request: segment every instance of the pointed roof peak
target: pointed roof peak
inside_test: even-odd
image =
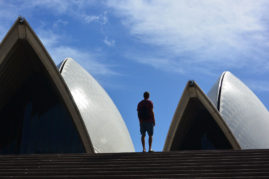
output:
[[[231,146],[235,149],[240,149],[240,147],[236,140],[224,122],[223,118],[220,115],[218,111],[215,107],[210,101],[208,97],[204,93],[196,82],[190,79],[187,83],[182,95],[175,112],[168,132],[163,150],[165,151],[176,150],[182,147],[184,148],[184,141],[188,139],[186,138],[187,134],[186,131],[190,130],[190,124],[194,121],[198,120],[202,120],[203,116],[210,116],[210,118],[216,125],[221,134],[223,134]]]
[[[25,22],[25,18],[21,16],[20,15],[17,19],[17,21],[19,24],[23,24]]]

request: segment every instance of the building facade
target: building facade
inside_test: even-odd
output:
[[[97,82],[94,78],[72,59],[67,59],[60,65],[60,69],[58,69],[39,39],[26,21],[19,17],[0,44],[0,114],[1,118],[0,133],[0,154],[23,154],[46,153],[79,153],[134,152],[133,144],[125,124],[118,110],[110,98],[102,87]]]
[[[269,138],[267,137],[269,134],[269,118],[268,111],[255,94],[241,81],[230,72],[224,72],[213,86],[207,95],[201,90],[197,84],[193,81],[188,82],[176,110],[165,142],[164,151],[179,150],[192,150],[215,149],[265,149],[269,148]]]

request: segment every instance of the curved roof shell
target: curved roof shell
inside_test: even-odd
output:
[[[227,140],[227,141],[233,149],[240,149],[240,147],[233,135],[220,114],[217,109],[207,96],[194,81],[189,81],[186,86],[177,107],[174,115],[168,132],[163,150],[164,151],[178,150],[182,150],[183,145],[185,140],[192,140],[188,138],[188,134],[198,132],[195,130],[193,130],[192,126],[196,125],[201,122],[204,117],[208,119],[209,118],[212,122],[216,124],[216,128],[219,128],[218,134],[223,134],[223,139]],[[189,142],[192,143],[192,141]]]
[[[76,62],[70,58],[66,58],[62,63],[59,70],[65,81],[80,112],[93,146],[95,153],[118,152],[133,152],[134,150],[133,144],[126,126],[118,110],[111,99],[105,91],[95,79],[84,69]]]
[[[36,35],[27,22],[27,21],[19,17],[0,44],[0,82],[1,86],[0,91],[0,108],[7,104],[10,100],[13,95],[18,91],[25,80],[32,74],[36,72],[40,73],[47,78],[55,89],[64,106],[71,117],[73,123],[78,132],[80,138],[87,153],[94,153],[92,145],[79,111],[74,101],[70,92],[52,59]]]
[[[209,97],[218,110],[226,124],[239,144],[241,149],[250,149],[269,148],[269,118],[268,111],[261,101],[258,98],[247,86],[230,72],[224,72],[219,79],[214,85],[208,94]]]

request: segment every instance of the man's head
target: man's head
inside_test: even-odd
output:
[[[144,96],[143,94],[144,98],[144,99],[148,99],[150,95],[149,92],[145,91],[147,92],[144,92]]]

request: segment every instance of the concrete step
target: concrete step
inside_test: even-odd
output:
[[[142,153],[86,154],[46,154],[24,155],[6,155],[0,156],[0,177],[33,178],[111,178],[125,178],[129,177],[134,178],[217,178],[269,178],[269,150],[213,150],[209,151],[188,151],[166,152]]]

